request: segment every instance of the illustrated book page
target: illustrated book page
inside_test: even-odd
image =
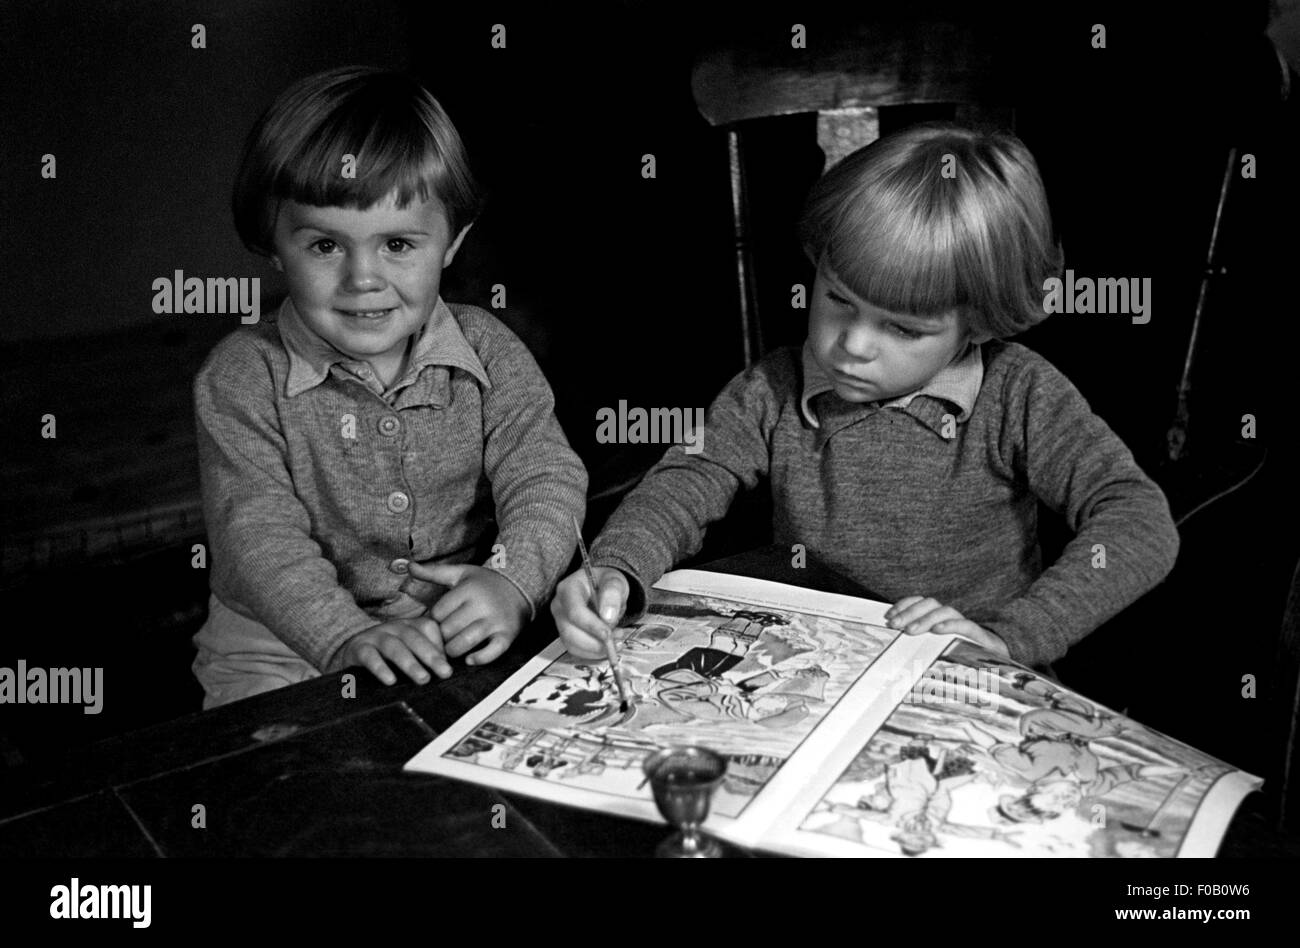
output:
[[[661,748],[685,743],[706,746],[727,757],[727,775],[714,797],[706,831],[751,846],[794,797],[822,759],[845,740],[902,667],[923,668],[938,657],[952,636],[905,636],[884,627],[885,604],[730,575],[681,570],[667,574],[651,591],[645,615],[614,632],[632,705],[625,715],[607,663],[575,660],[557,640],[405,765],[407,769],[444,775],[579,807],[661,822],[642,769],[643,760]]]
[[[782,851],[812,855],[1159,857],[1214,855],[1239,803],[1261,780],[1094,703],[1047,678],[962,640],[954,642],[893,708],[877,708],[855,729],[858,739],[835,749],[792,806],[775,821],[768,844]]]
[[[887,604],[730,575],[684,570],[669,573],[651,590],[645,614],[614,631],[631,705],[624,713],[608,663],[577,660],[557,640],[407,763],[406,769],[444,775],[578,807],[662,823],[641,765],[657,750],[686,743],[711,748],[727,758],[727,772],[714,797],[706,831],[740,844],[805,855],[882,856],[1144,856],[1213,855],[1238,803],[1260,780],[1095,704],[1043,676],[950,635],[906,636],[883,626]]]

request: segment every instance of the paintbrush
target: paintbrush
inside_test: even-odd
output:
[[[626,713],[629,705],[625,683],[618,667],[618,658],[613,639],[613,630],[607,626],[604,641],[607,657],[620,695],[620,713]],[[591,591],[591,606],[599,617],[598,589],[589,555],[581,534],[580,528],[575,515],[572,519],[585,572]]]

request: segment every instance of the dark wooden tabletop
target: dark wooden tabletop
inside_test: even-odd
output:
[[[556,633],[548,613],[527,628],[507,654],[488,666],[472,668],[458,662],[450,680],[386,687],[357,668],[355,697],[344,697],[340,672],[100,742],[49,765],[19,769],[0,786],[0,854],[18,857],[246,856],[564,856],[609,857],[648,856],[669,831],[665,826],[587,812],[444,778],[401,772],[403,764],[553,639]],[[712,569],[849,594],[865,592],[813,563],[795,570],[786,551],[767,549],[707,564]],[[1271,833],[1258,793],[1244,803],[1220,853],[1224,855],[1296,855],[1296,845]]]

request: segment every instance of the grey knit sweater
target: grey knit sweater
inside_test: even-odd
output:
[[[729,383],[706,415],[703,451],[689,455],[673,446],[618,509],[592,547],[595,562],[623,570],[633,578],[633,612],[643,604],[645,587],[700,547],[707,525],[723,516],[737,491],[768,481],[773,499],[775,541],[804,545],[809,554],[892,602],[909,595],[931,596],[1004,638],[1014,659],[1033,666],[1048,663],[1160,582],[1171,571],[1180,542],[1163,493],[1141,470],[1122,441],[1091,410],[1076,388],[1045,359],[1019,344],[995,341],[977,348],[984,375],[970,410],[924,391],[902,405],[853,405],[826,391],[810,399],[815,419],[799,409],[812,370],[798,348],[777,350]],[[1037,501],[1062,514],[1075,535],[1058,560],[1043,570],[1037,534]]]
[[[220,654],[284,654],[284,644],[320,670],[349,637],[383,620],[385,601],[399,593],[407,562],[481,563],[511,579],[535,609],[546,600],[576,549],[571,516],[583,517],[587,477],[553,414],[552,391],[524,344],[492,315],[476,307],[439,302],[413,348],[406,374],[386,391],[365,363],[347,359],[309,332],[287,300],[275,320],[236,331],[217,345],[194,381],[205,520],[212,549],[212,593],[252,625],[211,618],[196,640]]]

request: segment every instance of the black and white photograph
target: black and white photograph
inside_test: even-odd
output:
[[[627,916],[630,886],[686,896],[671,918],[716,920],[717,895],[809,887],[851,905],[863,880],[896,911],[923,912],[946,897],[982,916],[1015,893],[1013,914],[1107,932],[1171,921],[1242,932],[1279,912],[1300,851],[1300,456],[1291,384],[1300,347],[1300,0],[833,3],[254,0],[0,0],[0,227],[6,293],[0,294],[0,863],[0,912],[22,930],[202,932],[197,913],[228,905],[210,933],[371,930],[393,909],[417,920],[491,892],[586,909],[599,934]],[[548,858],[617,860],[619,876],[545,871]],[[730,870],[690,881],[662,859],[725,859]],[[866,878],[839,858],[885,858]]]

